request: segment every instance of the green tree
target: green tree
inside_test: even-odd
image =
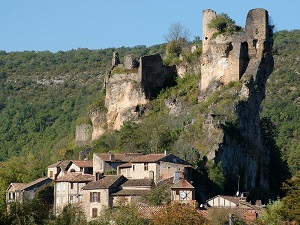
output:
[[[300,175],[300,171],[298,171],[295,176],[283,183],[283,189],[286,193],[286,195],[282,200],[282,204],[283,204],[280,210],[280,214],[284,217],[285,220],[290,221],[295,221],[300,224]]]
[[[223,33],[229,31],[241,30],[241,28],[235,25],[235,21],[229,17],[226,13],[221,13],[211,20],[208,26],[210,27],[208,28],[213,28],[217,29],[220,33]]]
[[[187,204],[181,204],[173,203],[175,204],[170,204],[168,205],[162,210],[154,214],[152,224],[155,225],[180,225],[184,224],[189,225],[202,225],[207,224],[207,223],[206,219],[202,217],[202,216],[196,209],[196,208],[191,205]]]
[[[284,219],[282,215],[281,216],[280,211],[283,206],[283,204],[281,200],[279,198],[278,200],[271,202],[269,202],[265,209],[262,213],[261,216],[258,221],[258,224],[265,225],[263,224],[274,225],[283,225],[284,223]]]
[[[149,221],[141,217],[136,206],[134,205],[119,205],[121,206],[111,209],[113,208],[108,208],[104,210],[100,217],[91,223],[93,225],[107,225],[111,224],[120,225],[148,225]]]

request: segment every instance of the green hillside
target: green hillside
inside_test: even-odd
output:
[[[89,122],[88,111],[91,106],[99,104],[99,100],[102,96],[103,76],[110,66],[113,51],[118,51],[120,55],[131,54],[137,57],[142,55],[165,52],[166,45],[158,45],[153,47],[139,46],[127,48],[96,50],[81,49],[55,53],[47,52],[0,52],[0,159],[1,163],[0,172],[0,194],[4,194],[5,190],[10,182],[26,182],[44,175],[46,166],[58,159],[71,158],[77,158],[80,148],[76,147],[74,140],[76,123]],[[185,78],[178,78],[178,86],[162,91],[158,98],[147,105],[143,119],[141,123],[126,122],[120,131],[108,132],[91,145],[93,152],[135,152],[154,153],[161,152],[167,149],[196,166],[203,169],[203,174],[216,184],[216,193],[222,191],[226,182],[226,177],[222,173],[220,165],[211,165],[202,158],[215,143],[214,139],[218,134],[209,135],[201,128],[204,120],[203,115],[209,113],[209,106],[214,105],[215,114],[225,115],[232,126],[227,127],[228,131],[236,129],[234,125],[237,116],[233,114],[233,101],[236,91],[241,88],[241,83],[235,82],[223,87],[212,95],[204,102],[198,103],[199,92],[198,88],[199,74],[188,74]],[[274,137],[283,159],[287,160],[291,172],[295,173],[300,167],[300,73],[299,58],[300,48],[300,30],[290,31],[281,31],[274,34],[274,49],[275,67],[267,85],[267,96],[262,106],[261,118],[269,122],[269,133]],[[177,117],[170,116],[164,101],[168,99],[182,103],[181,116]]]

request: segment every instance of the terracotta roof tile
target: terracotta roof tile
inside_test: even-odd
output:
[[[149,155],[145,155],[137,157],[132,160],[132,163],[139,163],[154,162],[158,162],[158,161],[166,156],[165,154],[147,154]]]
[[[194,189],[194,188],[187,180],[183,179],[179,179],[171,188],[172,189],[178,189],[176,188],[182,189],[186,188],[187,189]]]
[[[121,186],[124,187],[140,186],[146,186],[151,187],[153,184],[153,180],[149,179],[129,179]]]
[[[62,170],[66,170],[66,169],[70,163],[72,161],[68,160],[63,160],[65,161],[59,161],[55,163],[50,165],[50,166],[47,167],[50,168],[56,168],[60,167]]]
[[[132,166],[132,163],[130,162],[123,164],[117,167],[122,168],[127,168]]]
[[[110,195],[115,196],[139,196],[146,195],[150,193],[150,190],[136,190],[128,189],[125,189],[121,190]]]
[[[19,191],[23,190],[23,188],[27,185],[24,183],[11,183],[8,189],[7,190],[15,191]]]
[[[144,218],[151,220],[155,214],[156,214],[163,211],[164,209],[165,211],[165,206],[138,206],[138,211],[140,215]]]
[[[57,179],[56,182],[79,182],[77,183],[84,182],[88,182],[93,181],[94,178],[93,175],[87,174],[83,174],[80,172],[70,172],[72,173],[67,173],[67,174]]]
[[[108,188],[114,184],[119,178],[124,177],[121,175],[122,176],[116,175],[109,175],[104,177],[99,180],[88,183],[87,185],[82,188],[85,190],[90,190],[97,189]]]
[[[119,162],[129,162],[136,157],[143,155],[140,153],[125,153],[121,154],[103,153],[94,153],[103,160],[107,162],[112,162],[110,161]]]
[[[89,167],[93,167],[93,161],[91,160],[73,160],[71,161],[79,167],[86,167],[84,168]]]

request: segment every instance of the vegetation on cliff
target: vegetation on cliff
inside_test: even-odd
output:
[[[119,51],[120,55],[131,54],[137,57],[158,52],[164,53],[167,45],[159,45],[149,48],[142,46],[131,48],[96,50],[81,49],[55,53],[45,52],[0,52],[0,159],[0,185],[2,209],[4,209],[4,194],[9,182],[27,182],[44,175],[46,166],[60,158],[77,158],[80,150],[74,143],[74,133],[76,124],[87,117],[87,109],[93,105],[103,105],[103,99],[98,101],[101,94],[103,74],[109,69],[113,50]],[[220,165],[210,165],[204,156],[211,150],[215,148],[216,138],[222,138],[218,128],[226,115],[227,131],[232,133],[239,141],[238,128],[233,108],[235,103],[243,100],[237,94],[241,88],[241,82],[234,82],[219,88],[203,102],[198,102],[199,91],[198,86],[199,74],[188,74],[183,78],[179,78],[177,86],[162,91],[157,99],[150,102],[141,122],[137,124],[131,121],[126,122],[120,131],[108,132],[92,144],[93,152],[129,152],[158,153],[167,149],[198,167],[204,177],[214,184],[215,193],[220,193],[226,184],[226,177]],[[274,47],[275,69],[268,82],[266,98],[262,106],[261,115],[269,147],[274,150],[271,156],[273,169],[278,168],[278,164],[276,160],[280,157],[288,163],[289,171],[294,174],[300,169],[300,109],[300,94],[299,90],[300,80],[299,54],[300,50],[300,30],[290,31],[281,31],[274,34]],[[273,178],[275,188],[280,185],[282,178],[286,176],[286,171],[280,170],[276,175],[283,173],[280,178]],[[166,100],[172,100],[174,109],[178,116],[172,115]],[[203,128],[210,121],[214,129],[207,133]],[[207,118],[211,113],[220,117]],[[192,57],[200,57],[198,52]]]

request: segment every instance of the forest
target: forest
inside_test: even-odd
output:
[[[203,123],[203,117],[198,116],[199,112],[205,114],[209,105],[215,103],[217,113],[226,114],[229,121],[234,121],[236,116],[232,113],[231,102],[234,91],[242,87],[239,82],[231,83],[215,93],[205,103],[198,103],[199,92],[198,83],[201,74],[187,74],[182,78],[178,78],[176,86],[162,91],[158,97],[149,103],[141,123],[126,122],[119,131],[107,132],[97,140],[86,146],[78,147],[75,143],[75,126],[84,123],[90,123],[88,115],[90,109],[95,106],[103,106],[103,79],[111,64],[112,52],[117,51],[120,55],[131,54],[137,58],[144,55],[159,53],[164,56],[167,48],[166,43],[149,47],[143,46],[113,48],[98,50],[80,49],[54,53],[46,51],[40,52],[29,51],[23,52],[10,52],[0,51],[0,196],[0,211],[5,210],[5,191],[10,182],[28,182],[45,175],[47,166],[59,159],[66,159],[77,158],[79,153],[82,149],[89,148],[94,152],[128,152],[159,153],[167,149],[195,166],[203,166],[208,176],[217,186],[216,193],[224,190],[226,178],[222,173],[220,165],[212,165],[203,161],[204,152],[215,142],[209,139],[199,125]],[[300,30],[280,31],[274,33],[273,55],[275,60],[275,68],[268,81],[267,86],[266,96],[261,109],[261,121],[270,140],[269,146],[277,156],[271,157],[273,167],[278,166],[277,161],[279,156],[288,170],[282,169],[271,178],[277,189],[279,189],[282,181],[296,174],[300,167],[300,56]],[[169,116],[164,100],[175,96],[180,99],[183,104],[184,116],[173,118]],[[193,63],[197,55],[184,55],[186,61]],[[174,63],[174,59],[166,59],[167,63]],[[282,192],[280,190],[273,190],[277,194]]]

